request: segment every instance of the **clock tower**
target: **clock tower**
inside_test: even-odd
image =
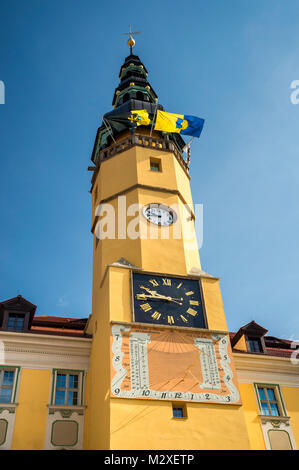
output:
[[[86,330],[93,338],[86,394],[86,410],[85,449],[245,449],[249,445],[219,285],[219,279],[204,272],[200,263],[195,226],[196,211],[192,202],[189,168],[183,152],[185,143],[179,134],[153,131],[157,110],[164,110],[149,82],[147,68],[134,53],[130,42],[130,53],[121,67],[119,75],[120,81],[112,101],[113,109],[103,116],[103,122],[97,133],[92,154],[93,170],[91,193],[92,200],[93,267],[92,312]],[[148,121],[139,120],[143,113]]]

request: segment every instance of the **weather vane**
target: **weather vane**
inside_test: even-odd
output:
[[[129,37],[128,41],[128,45],[130,48],[130,53],[132,56],[133,52],[133,48],[135,44],[135,41],[132,35],[140,34],[143,31],[135,31],[135,32],[131,30],[131,23],[129,26],[129,32],[125,33],[121,33],[124,35],[128,35]]]

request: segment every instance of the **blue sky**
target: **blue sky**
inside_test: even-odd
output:
[[[111,3],[92,0],[1,0],[0,29],[0,78],[6,86],[6,104],[0,106],[1,223],[0,238],[0,299],[4,300],[20,294],[38,306],[37,314],[85,317],[91,312],[92,245],[90,210],[90,175],[87,171],[96,132],[103,114],[110,109],[120,67],[128,53],[125,36],[121,35],[131,23],[135,29],[144,31],[136,39],[135,51],[149,70],[149,79],[166,111],[200,116],[206,120],[201,137],[192,145],[191,166],[191,185],[194,202],[204,204],[204,241],[200,254],[204,270],[221,278],[222,295],[229,327],[232,332],[253,319],[275,336],[299,339],[298,315],[299,147],[299,106],[290,102],[290,83],[299,78],[299,4],[297,0],[216,0],[156,1],[130,4],[117,0]]]

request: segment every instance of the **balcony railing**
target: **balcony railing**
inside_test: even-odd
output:
[[[161,139],[144,135],[134,134],[128,136],[122,140],[116,142],[111,145],[107,148],[98,152],[98,157],[101,162],[136,145],[147,148],[152,148],[158,150],[166,151],[170,151],[174,153],[179,162],[184,168],[188,172],[188,166],[176,144],[172,141],[168,139]]]

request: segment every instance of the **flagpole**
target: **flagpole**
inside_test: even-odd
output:
[[[105,121],[104,117],[102,117],[102,120],[105,126],[108,131],[114,142],[115,143],[116,143],[115,139],[114,139],[112,130],[110,125],[109,124],[109,122],[107,126],[106,120]],[[108,126],[109,125],[109,128]]]
[[[191,138],[183,148],[183,150],[186,154],[187,152],[187,162],[186,162],[189,169],[190,159],[191,152],[190,147],[190,145],[194,137],[193,135]]]
[[[153,128],[155,120],[156,112],[157,114],[158,105],[157,103],[156,108],[152,122],[151,130],[150,133],[150,137],[152,134]]]

